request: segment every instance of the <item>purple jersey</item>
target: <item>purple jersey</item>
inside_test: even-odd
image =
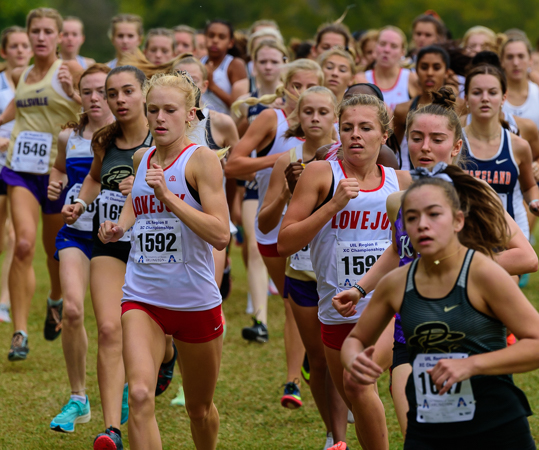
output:
[[[399,267],[408,264],[414,260],[414,250],[409,237],[404,229],[402,214],[402,209],[399,209],[397,218],[395,222],[395,237],[400,260],[399,263]],[[402,328],[400,314],[396,313],[395,317],[396,319],[394,333],[394,340],[399,343],[406,344]]]

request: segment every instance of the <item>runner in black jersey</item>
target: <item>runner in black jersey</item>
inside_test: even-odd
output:
[[[417,181],[404,195],[402,205],[404,225],[413,246],[421,255],[419,259],[388,274],[379,284],[371,301],[343,346],[342,361],[351,379],[361,384],[373,384],[383,370],[372,361],[373,345],[395,312],[399,312],[413,369],[407,384],[406,392],[410,408],[404,449],[517,449],[535,449],[526,416],[532,414],[526,397],[513,383],[510,373],[534,370],[539,366],[536,356],[539,346],[539,315],[506,272],[489,258],[494,248],[504,248],[508,240],[507,226],[498,198],[483,184],[475,184],[476,195],[484,190],[485,199],[483,207],[488,214],[469,214],[466,204],[461,205],[452,181],[466,176],[460,169],[450,166],[445,168],[437,167],[433,172],[423,171],[428,176]],[[506,326],[513,330],[519,341],[510,347],[506,347]],[[459,232],[470,225],[477,231],[462,236],[463,242],[459,242]],[[475,185],[470,179],[470,190]]]

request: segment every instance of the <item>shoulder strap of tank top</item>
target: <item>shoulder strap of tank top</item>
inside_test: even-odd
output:
[[[468,249],[458,278],[457,285],[458,286],[466,290],[466,286],[468,277],[469,270],[471,263],[471,261],[475,252],[476,251],[472,249]]]
[[[409,111],[415,111],[418,107],[420,96],[416,96],[412,101]]]
[[[152,145],[153,141],[153,137],[151,133],[152,132],[148,132],[148,134],[143,144],[143,145],[147,147]]]
[[[206,138],[206,142],[207,144],[210,149],[215,150],[219,149],[219,147],[216,143],[213,137],[211,130],[211,113],[208,113],[206,120],[205,128]]]
[[[407,280],[405,293],[407,293],[413,290],[414,290],[414,279],[415,273],[417,269],[417,265],[419,261],[419,258],[415,258],[410,265],[407,276]]]

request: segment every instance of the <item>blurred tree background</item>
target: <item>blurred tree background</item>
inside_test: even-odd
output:
[[[434,9],[440,15],[455,38],[460,38],[469,27],[476,25],[484,25],[499,33],[510,28],[524,29],[534,45],[539,35],[536,25],[539,21],[539,3],[527,0],[439,0],[435,2],[431,0],[355,0],[270,0],[256,1],[234,0],[31,0],[0,0],[0,29],[15,24],[23,26],[27,12],[31,9],[40,6],[54,7],[64,15],[74,15],[80,17],[85,24],[87,38],[81,53],[100,61],[111,59],[114,52],[107,35],[110,18],[116,13],[127,12],[138,14],[144,19],[145,29],[161,26],[170,27],[181,24],[187,24],[201,29],[207,20],[218,17],[228,19],[238,28],[248,28],[253,21],[260,19],[273,19],[277,21],[285,38],[297,37],[303,39],[311,38],[321,23],[337,19],[349,5],[353,5],[344,22],[352,31],[379,27],[389,24],[400,26],[409,36],[412,19],[428,9]]]

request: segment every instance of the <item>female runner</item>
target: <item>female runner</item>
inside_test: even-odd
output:
[[[531,371],[539,367],[536,355],[539,350],[539,315],[504,270],[490,258],[494,248],[504,248],[508,238],[508,229],[498,198],[482,183],[478,183],[455,167],[446,167],[444,172],[419,180],[411,186],[402,199],[403,223],[412,245],[422,256],[411,264],[393,271],[382,279],[371,301],[342,347],[342,361],[351,379],[362,386],[374,383],[383,370],[372,360],[373,344],[396,312],[400,313],[409,356],[414,368],[406,386],[406,393],[410,407],[404,449],[517,449],[529,450],[536,449],[526,417],[532,412],[525,396],[513,383],[510,373]],[[510,347],[506,346],[506,325],[515,332],[520,341]]]
[[[344,25],[340,23],[333,23],[331,24],[324,24],[319,27],[315,37],[315,45],[311,46],[310,58],[316,60],[322,53],[335,47],[339,47],[345,49],[351,48],[353,42],[353,38],[350,33],[349,29]]]
[[[84,325],[84,301],[90,277],[90,262],[93,243],[92,238],[92,222],[95,211],[95,203],[92,203],[74,225],[64,225],[56,237],[57,258],[60,262],[60,279],[64,300],[62,331],[62,343],[71,391],[70,401],[50,423],[51,430],[73,433],[76,423],[87,423],[90,419],[90,406],[85,386],[86,368],[86,356],[88,345],[87,335]],[[93,133],[115,120],[105,99],[105,80],[111,69],[103,64],[95,64],[80,76],[79,87],[84,114],[79,122],[69,122],[58,137],[58,153],[49,180],[48,199],[55,202],[61,195],[65,187],[67,192],[65,209],[75,202],[82,184],[90,169],[93,157],[91,142]]]
[[[397,104],[404,102],[413,97],[419,94],[417,87],[417,75],[409,70],[401,67],[400,64],[401,58],[405,55],[407,42],[404,33],[398,28],[392,26],[388,26],[380,30],[376,47],[376,62],[373,70],[369,70],[365,72],[363,77],[358,78],[359,82],[368,82],[377,85],[383,92],[386,103],[393,111]]]
[[[289,298],[291,307],[309,360],[310,372],[309,386],[326,427],[328,441],[326,445],[330,447],[335,442],[346,440],[346,422],[347,408],[329,379],[326,385],[327,366],[320,331],[320,323],[318,319],[318,294],[316,290],[316,279],[309,256],[311,249],[307,246],[286,261],[285,295]],[[291,118],[295,118],[298,123],[292,126],[285,135],[305,139],[304,142],[284,153],[277,161],[272,172],[267,193],[259,214],[259,226],[261,231],[274,229],[290,199],[291,191],[285,177],[285,172],[292,162],[299,162],[304,166],[314,160],[317,151],[320,147],[332,143],[333,125],[337,117],[337,101],[334,95],[329,89],[322,87],[311,87],[300,96]],[[299,178],[300,172],[294,176]]]
[[[416,55],[422,48],[444,42],[446,37],[446,30],[444,24],[439,20],[433,16],[428,14],[422,14],[414,19],[412,26],[412,31],[413,51]]]
[[[323,53],[319,56],[318,61],[324,73],[325,80],[324,85],[333,92],[339,104],[341,102],[346,91],[352,82],[356,71],[354,61],[351,54],[339,48],[334,48]]]
[[[290,255],[311,243],[311,257],[318,284],[319,304],[318,316],[322,324],[322,340],[331,377],[342,398],[353,412],[359,441],[364,449],[389,447],[383,406],[373,386],[356,389],[351,387],[345,392],[343,381],[343,367],[340,361],[340,352],[343,341],[356,322],[367,301],[363,302],[352,317],[343,318],[331,306],[331,298],[361,278],[390,243],[390,229],[384,202],[388,195],[411,183],[409,173],[375,165],[382,144],[387,140],[390,120],[384,103],[372,95],[357,95],[342,103],[339,114],[340,135],[343,146],[343,160],[316,162],[308,165],[299,180],[279,233],[278,250],[281,255]]]
[[[113,17],[111,21],[111,25],[109,31],[109,36],[116,52],[116,57],[106,64],[111,68],[115,68],[118,64],[118,61],[123,55],[136,53],[143,40],[144,33],[142,20],[140,16],[132,14],[120,14]]]
[[[84,24],[78,17],[70,16],[64,17],[62,33],[62,39],[59,50],[59,55],[62,60],[76,60],[79,65],[84,69],[86,69],[96,62],[94,59],[81,56],[79,53],[81,46],[85,43]]]
[[[155,75],[145,87],[150,129],[155,137],[156,147],[138,150],[134,159],[136,178],[118,223],[106,221],[101,225],[99,236],[104,243],[117,241],[133,226],[133,244],[128,261],[122,307],[122,327],[127,377],[130,385],[129,402],[132,410],[129,425],[130,442],[133,449],[161,449],[161,441],[155,417],[154,387],[157,381],[159,366],[165,353],[165,334],[173,335],[178,348],[192,435],[196,448],[216,448],[219,419],[213,400],[219,370],[222,346],[221,297],[213,275],[212,246],[220,250],[227,246],[230,235],[226,200],[222,186],[222,171],[219,159],[212,150],[192,143],[185,135],[196,115],[196,90],[185,75]]]
[[[258,187],[260,209],[266,193],[273,166],[282,153],[296,146],[301,142],[296,138],[286,139],[284,135],[289,126],[287,119],[294,109],[297,97],[306,89],[323,83],[323,74],[318,64],[310,60],[298,60],[287,65],[283,78],[283,86],[279,87],[275,95],[259,98],[260,103],[272,104],[278,97],[286,96],[284,109],[269,109],[262,111],[233,150],[225,167],[225,176],[230,177],[249,177],[255,171]],[[271,277],[284,300],[285,308],[285,330],[284,335],[287,364],[287,382],[282,400],[283,404],[297,407],[301,405],[299,389],[295,380],[299,382],[301,365],[304,355],[304,350],[288,299],[284,295],[284,286],[286,259],[277,252],[277,237],[279,226],[266,235],[258,229],[258,218],[255,222],[255,233],[259,249]],[[263,305],[253,304],[255,315],[253,327],[244,328],[242,334],[245,339],[265,343],[268,339],[267,324],[261,322],[258,316]],[[254,159],[250,155],[255,149],[258,153]]]
[[[127,387],[122,352],[122,339],[121,318],[118,312],[122,296],[122,288],[130,247],[129,232],[118,242],[108,245],[102,244],[96,237],[100,223],[109,220],[117,220],[133,184],[133,155],[139,148],[151,146],[152,141],[144,111],[144,98],[142,92],[142,85],[146,79],[144,73],[132,66],[119,66],[108,74],[105,86],[107,102],[117,120],[96,132],[92,140],[94,156],[90,170],[83,183],[78,197],[72,205],[66,205],[62,211],[67,224],[74,224],[93,201],[100,195],[97,210],[93,222],[93,234],[94,238],[90,268],[90,286],[92,301],[98,329],[98,351],[97,372],[106,431],[95,438],[94,450],[122,448],[120,424],[125,422],[128,416],[127,397]]]
[[[210,108],[220,112],[229,114],[233,99],[231,94],[234,83],[247,77],[247,73],[244,62],[239,58],[235,57],[236,51],[234,44],[234,29],[230,22],[216,19],[208,23],[205,28],[206,42],[208,55],[201,58],[201,62],[206,65],[208,72],[208,90],[203,99]]]
[[[3,30],[0,36],[0,56],[5,60],[4,67],[0,74],[0,114],[5,110],[16,94],[13,79],[13,72],[27,66],[32,55],[28,34],[22,27],[12,26]],[[0,178],[0,252],[6,251],[1,270],[0,287],[0,322],[11,322],[9,311],[10,303],[8,279],[14,248],[14,234],[12,222],[8,217],[7,184]],[[5,164],[11,133],[15,122],[11,121],[0,126],[0,172]]]
[[[451,163],[457,160],[462,146],[462,128],[458,117],[454,110],[456,98],[452,90],[445,87],[433,92],[433,102],[409,114],[406,127],[411,159],[414,167],[432,168],[439,162]],[[387,204],[388,216],[392,224],[393,235],[392,244],[361,281],[361,290],[354,288],[341,292],[334,298],[333,305],[344,317],[354,313],[356,303],[376,286],[382,277],[397,267],[407,264],[414,259],[415,252],[403,227],[401,207],[402,191],[388,197]],[[405,385],[411,370],[399,316],[397,314],[394,335],[393,360],[391,371],[391,391],[401,430],[404,436],[407,427],[406,416],[408,405],[405,394]],[[518,274],[536,271],[538,264],[537,255],[516,223],[506,214],[506,218],[510,228],[511,237],[506,250],[495,255],[496,261],[511,274]]]
[[[47,199],[47,189],[50,171],[57,152],[57,139],[61,124],[75,120],[80,109],[80,98],[73,87],[73,76],[78,74],[80,67],[75,61],[61,61],[55,53],[61,37],[62,18],[56,10],[49,8],[37,8],[27,15],[27,31],[34,56],[34,65],[24,70],[20,68],[12,71],[12,78],[16,86],[15,97],[0,116],[0,125],[16,119],[11,136],[6,164],[2,171],[2,177],[8,186],[8,196],[15,233],[15,247],[13,260],[9,274],[9,283],[14,330],[11,348],[8,355],[10,361],[25,360],[29,350],[28,344],[27,323],[31,302],[35,289],[35,276],[32,264],[39,221],[39,213],[41,208],[43,224],[43,238],[51,287],[47,304],[47,317],[45,321],[44,333],[46,340],[53,340],[60,334],[62,309],[61,288],[58,274],[59,266],[54,257],[56,236],[62,225],[61,209],[64,197],[52,202]]]
[[[197,31],[193,28],[187,25],[178,25],[173,28],[176,46],[175,56],[185,53],[190,53],[196,56],[196,37]]]
[[[175,55],[176,47],[175,37],[173,31],[165,28],[155,28],[148,31],[143,48],[144,48],[144,54],[148,60],[154,65],[158,65],[166,63],[173,59]]]

